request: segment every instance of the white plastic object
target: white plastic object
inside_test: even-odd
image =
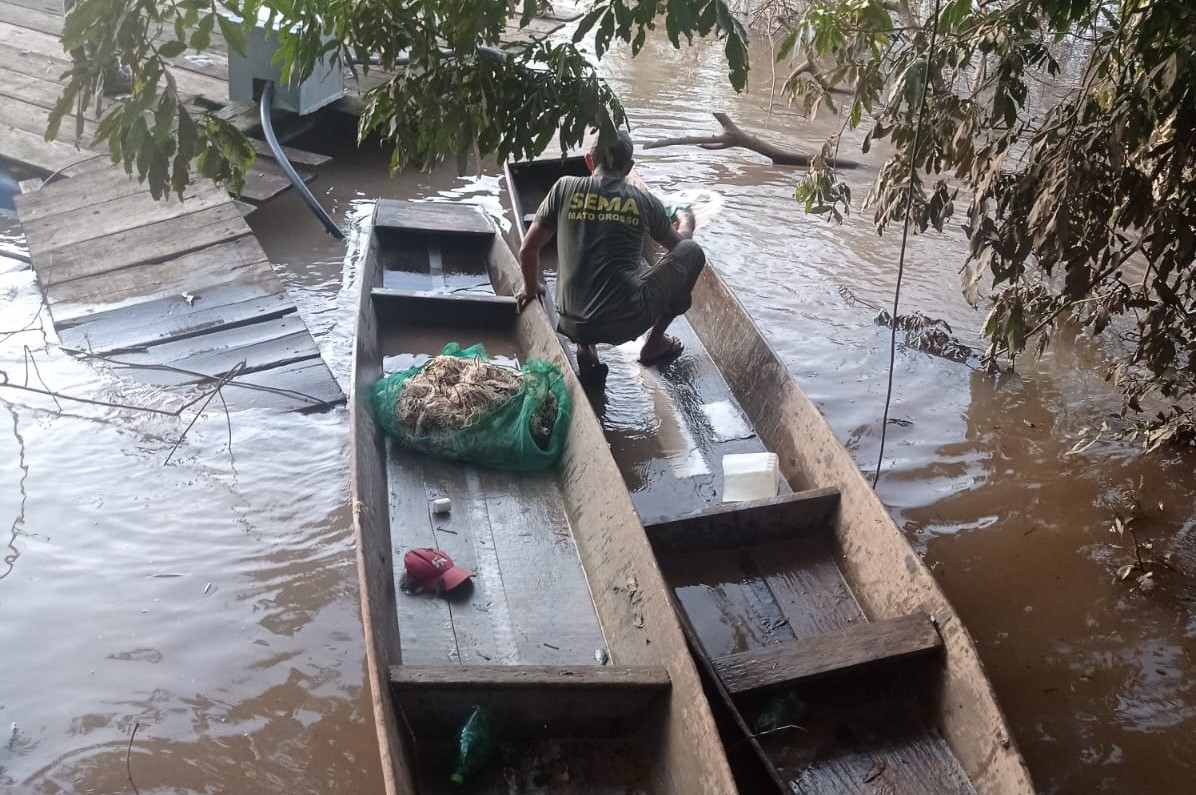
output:
[[[770,498],[778,495],[779,458],[774,452],[724,455],[722,461],[724,479],[723,502],[734,502]]]
[[[432,509],[434,514],[445,514],[451,512],[451,502],[450,498],[444,497],[437,498],[432,501]]]

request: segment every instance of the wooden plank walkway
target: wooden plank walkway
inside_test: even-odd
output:
[[[107,155],[67,140],[73,126],[65,123],[62,140],[44,141],[49,114],[59,97],[59,78],[72,64],[58,37],[64,20],[61,0],[0,0],[0,156],[68,177],[19,197],[17,204],[31,256],[63,346],[115,358],[126,365],[119,372],[162,387],[187,389],[217,380],[237,366],[245,369],[223,392],[231,407],[262,406],[309,411],[344,399],[261,248],[241,216],[249,207],[207,183],[193,185],[183,201],[154,202],[147,189],[108,161]],[[216,31],[210,48],[201,53],[187,51],[171,59],[182,102],[198,112],[211,109],[249,133],[259,128],[257,106],[227,101],[228,49]],[[292,187],[264,144],[256,141],[258,159],[248,174],[242,200],[255,205]],[[581,14],[572,4],[563,4],[521,29],[513,18],[502,39],[508,45],[547,37]],[[347,81],[348,95],[337,107],[341,112],[357,112],[361,94],[392,73],[374,69],[367,81]],[[329,158],[291,149],[287,153],[306,181]],[[98,121],[94,113],[85,120],[82,145],[88,143]],[[271,391],[241,385],[251,383]]]
[[[43,137],[50,112],[60,96],[59,76],[72,66],[69,54],[65,52],[58,37],[63,23],[62,0],[0,0],[0,155],[51,172],[63,170],[73,176],[72,167],[90,154],[87,149],[74,146],[72,121],[66,120],[58,141],[46,142]],[[171,60],[181,100],[197,114],[208,108],[227,105],[227,45],[220,39],[201,54],[189,50]],[[257,141],[257,159],[247,175],[241,199],[257,206],[293,188],[264,142]],[[325,165],[332,158],[288,149],[292,161],[309,167]],[[242,128],[257,126],[257,105],[237,109]],[[98,119],[94,111],[87,114],[81,146],[88,145]],[[309,170],[299,170],[301,177],[309,183],[316,175]]]
[[[63,347],[104,355],[126,364],[116,373],[165,388],[192,389],[216,382],[235,368],[243,368],[222,392],[231,409],[254,407],[307,411],[342,402],[344,397],[267,258],[230,196],[208,182],[194,185],[183,201],[159,201],[105,158],[95,158],[83,175],[57,181],[17,198],[16,204],[32,260]]]

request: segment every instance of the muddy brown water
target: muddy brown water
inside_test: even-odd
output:
[[[380,787],[372,721],[365,691],[347,486],[347,414],[342,410],[309,418],[246,412],[232,416],[232,451],[225,417],[215,413],[199,421],[168,466],[162,462],[190,418],[170,419],[67,403],[61,413],[46,399],[0,390],[0,792],[129,792],[129,770],[141,792],[370,792]],[[1133,558],[1108,532],[1114,509],[1138,492],[1147,512],[1140,533],[1196,576],[1196,476],[1190,455],[1141,453],[1132,445],[1105,440],[1072,454],[1082,429],[1099,426],[1119,404],[1095,368],[1104,360],[1098,344],[1062,339],[1041,362],[1022,361],[1017,373],[997,376],[901,348],[880,496],[932,569],[971,631],[1041,791],[1063,793],[1189,792],[1196,761],[1196,610],[1192,579],[1165,573],[1151,592],[1114,578],[1117,568]],[[877,237],[865,212],[837,227],[804,215],[791,199],[794,174],[747,152],[679,148],[640,152],[640,174],[659,190],[714,189],[723,206],[698,238],[864,469],[876,465],[889,338],[867,305],[891,302],[898,237]],[[465,180],[446,170],[388,180],[380,152],[339,149],[314,188],[350,233],[348,249],[325,236],[296,196],[287,195],[254,215],[254,225],[342,384],[348,372],[357,261],[375,195],[472,201],[503,213],[498,170]],[[812,146],[838,127],[832,119],[805,120],[780,107],[769,113],[766,55],[747,95],[735,96],[726,86],[720,52],[710,46],[679,52],[652,41],[634,61],[617,51],[604,66],[629,109],[639,140],[718,129],[708,111],[724,109],[743,125]],[[37,313],[39,298],[11,221],[0,220],[0,368],[22,383],[27,345],[48,384],[72,394],[134,402],[159,396],[46,348],[48,324],[10,336]],[[901,307],[948,320],[964,342],[975,344],[983,315],[962,301],[956,275],[966,249],[960,232],[912,240]],[[875,160],[847,177],[861,198],[875,173]],[[655,433],[651,415],[623,416],[630,432]]]

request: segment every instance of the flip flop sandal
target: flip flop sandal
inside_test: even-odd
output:
[[[661,363],[678,357],[684,351],[684,345],[678,338],[670,336],[665,337],[669,343],[667,348],[657,355],[647,358],[641,356],[638,360],[642,365],[649,366]]]
[[[595,385],[604,383],[610,369],[605,363],[599,362],[595,364],[582,365],[579,363],[578,379],[584,385]]]

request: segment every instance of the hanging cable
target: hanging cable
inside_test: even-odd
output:
[[[273,81],[267,81],[263,87],[260,103],[261,127],[275,159],[287,175],[292,184],[323,225],[328,233],[338,240],[345,240],[345,235],[320,204],[297,173],[285,155],[277,139],[272,126],[271,113],[274,85]]]
[[[887,432],[888,418],[892,396],[895,364],[899,301],[911,218],[917,162],[925,111],[926,98],[930,81],[931,63],[935,50],[941,0],[935,0],[925,67],[911,152],[906,205],[904,216],[903,230],[893,302],[887,388],[881,427],[880,447],[873,482],[874,490],[878,483],[882,466]]]

